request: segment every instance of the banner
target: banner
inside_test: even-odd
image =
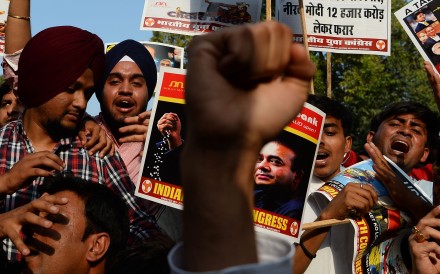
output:
[[[420,1],[417,0],[409,2],[406,6],[395,12],[395,15],[419,52],[422,55],[423,59],[429,61],[435,67],[436,71],[440,73],[440,24],[438,20],[440,17],[440,0],[426,1]]]
[[[261,5],[261,1],[257,0],[242,0],[239,2],[235,0],[217,0],[220,2],[205,0],[169,0],[165,1],[149,0],[145,0],[145,3],[140,26],[140,30],[160,31],[188,35],[195,35],[212,32],[227,27],[249,23],[254,23],[260,21]]]
[[[391,40],[391,0],[349,0],[343,1],[325,0],[304,0],[304,9],[309,49],[313,51],[326,51],[338,53],[363,54],[385,55],[390,56]],[[286,24],[292,28],[296,42],[303,43],[303,35],[299,4],[299,0],[276,0],[276,20]]]

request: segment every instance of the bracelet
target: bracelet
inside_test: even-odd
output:
[[[300,239],[299,245],[300,245],[305,255],[311,260],[313,260],[316,256],[316,254],[314,254],[310,253],[310,252],[304,245],[302,241],[302,239]]]
[[[8,14],[8,18],[9,17],[17,19],[20,19],[30,21],[30,17],[28,16],[20,16]]]

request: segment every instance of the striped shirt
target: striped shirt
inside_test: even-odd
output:
[[[157,225],[155,219],[146,213],[141,203],[140,198],[134,197],[134,186],[127,173],[124,165],[118,153],[113,156],[108,155],[101,159],[97,155],[89,156],[87,152],[82,146],[79,137],[74,137],[61,139],[59,143],[54,148],[53,152],[60,157],[65,164],[65,171],[69,171],[75,176],[94,183],[104,184],[121,197],[128,207],[130,223],[130,240],[145,239],[160,233]],[[4,174],[13,167],[14,164],[28,154],[34,153],[35,151],[24,130],[22,118],[19,118],[0,129],[0,174]],[[38,189],[44,181],[44,176],[31,179],[23,184],[21,189],[10,195],[7,195],[0,207],[2,213],[26,204],[39,197]],[[7,253],[9,260],[20,260],[21,256],[16,249],[10,240],[5,239],[3,248]]]

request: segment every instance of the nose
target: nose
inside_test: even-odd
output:
[[[411,129],[409,125],[403,124],[405,125],[400,126],[398,132],[400,134],[404,136],[410,136],[408,137],[412,136],[411,133]]]
[[[263,161],[257,162],[257,167],[256,165],[257,170],[270,171],[270,163],[265,159],[261,160]]]
[[[16,115],[21,111],[21,104],[16,101],[13,101],[9,107],[8,106],[7,113],[9,116]]]
[[[129,81],[123,81],[119,88],[118,93],[121,95],[131,95],[133,92],[132,87]]]
[[[73,106],[81,110],[85,110],[87,106],[88,99],[86,98],[85,91],[83,90],[77,90],[74,94]]]

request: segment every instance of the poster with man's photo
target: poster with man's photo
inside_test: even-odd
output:
[[[264,145],[255,164],[254,177],[255,186],[254,190],[255,206],[253,213],[256,230],[288,239],[293,243],[298,241],[305,198],[314,163],[325,114],[313,106],[306,104],[297,117],[273,140]],[[186,120],[184,113],[184,94],[185,70],[165,68],[160,71],[156,92],[157,96],[154,104],[141,167],[141,177],[136,189],[137,196],[168,206],[179,209],[183,208],[184,194],[182,188],[179,160],[185,141]]]
[[[254,221],[257,231],[270,234],[284,238],[292,242],[298,242],[305,199],[310,179],[313,172],[314,160],[318,149],[320,136],[325,116],[323,112],[311,105],[306,103],[296,118],[273,140],[265,144],[261,150],[256,163],[254,174],[255,185],[254,190],[254,197],[255,207],[253,211]]]
[[[155,62],[157,71],[158,71],[163,67],[170,67],[183,69],[184,63],[184,48],[162,43],[146,41],[138,41],[149,51]],[[117,44],[117,42],[105,43],[105,52],[107,52]]]
[[[440,19],[440,0],[426,1],[421,2],[417,0],[409,2],[406,6],[395,12],[397,18],[422,56],[426,60],[431,62],[439,73],[440,71],[440,22],[437,20]]]
[[[184,86],[186,71],[184,70],[167,67],[163,67],[160,71],[155,93],[156,94],[147,135],[141,167],[141,178],[137,185],[136,195],[143,198],[178,209],[182,209],[183,201],[183,194],[179,168],[179,157],[184,144],[185,128],[184,103]]]

